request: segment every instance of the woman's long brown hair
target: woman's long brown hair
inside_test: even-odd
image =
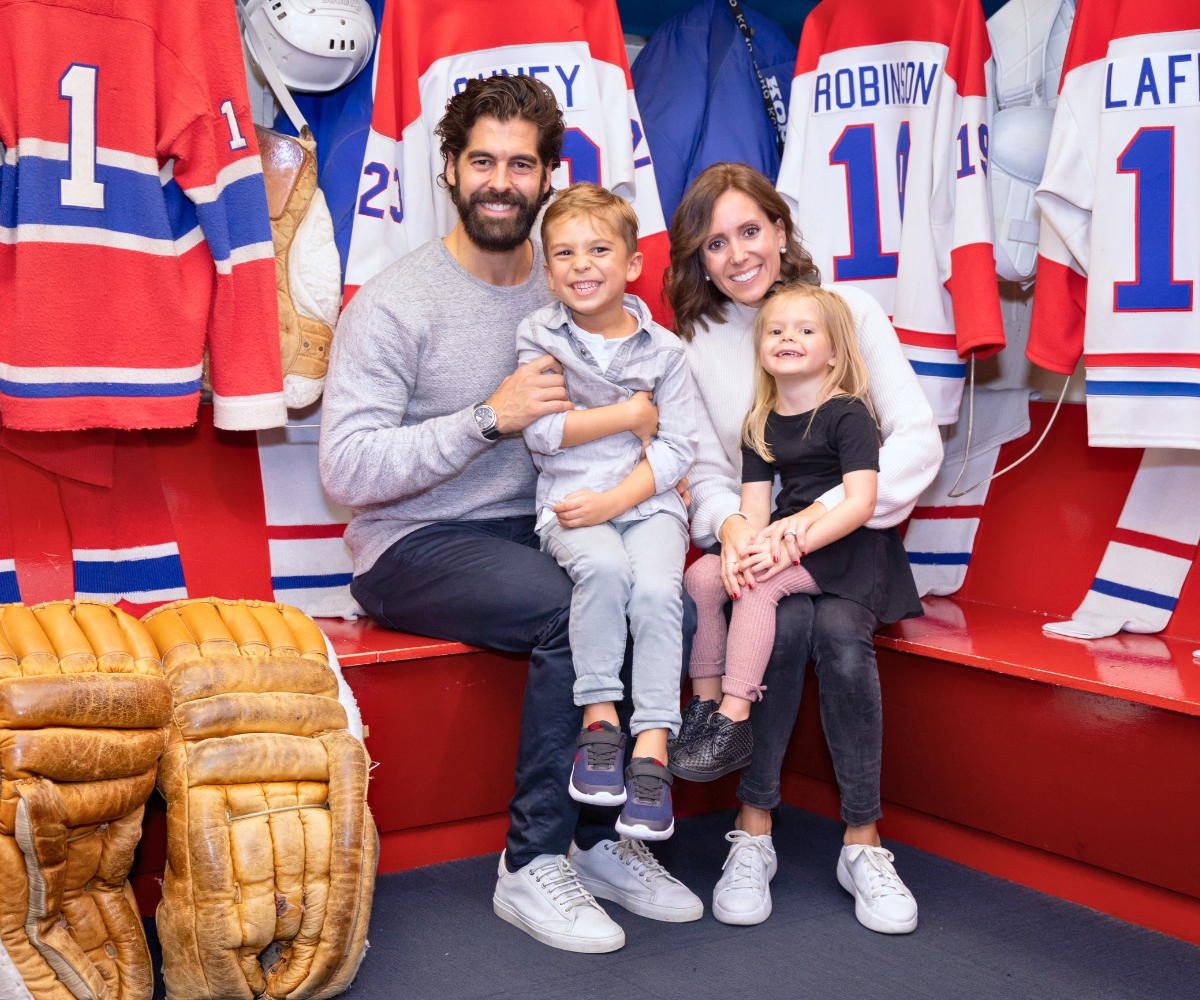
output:
[[[801,281],[819,286],[819,271],[795,230],[787,205],[768,180],[754,169],[742,163],[721,162],[711,165],[698,175],[686,191],[670,224],[670,265],[664,276],[664,295],[673,310],[677,334],[687,342],[694,337],[697,323],[707,329],[709,320],[719,323],[725,320],[725,303],[731,301],[707,278],[703,260],[703,246],[712,224],[713,209],[718,197],[730,190],[740,190],[757,204],[771,223],[782,223],[786,236],[786,250],[781,259],[781,280],[786,283]]]

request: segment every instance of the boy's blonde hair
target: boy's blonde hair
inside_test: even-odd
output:
[[[638,224],[637,216],[628,201],[600,186],[587,182],[580,182],[571,185],[556,197],[545,210],[540,229],[543,248],[548,247],[548,235],[552,226],[561,220],[584,217],[600,220],[619,240],[623,241],[629,254],[637,252]]]
[[[766,461],[773,462],[774,458],[765,439],[765,428],[768,416],[778,404],[779,396],[775,378],[762,368],[761,351],[769,312],[788,301],[801,298],[813,299],[818,307],[821,324],[830,339],[835,361],[818,391],[817,407],[835,396],[844,396],[863,400],[870,410],[867,370],[857,345],[852,314],[840,294],[810,284],[798,282],[781,287],[759,309],[754,323],[755,379],[755,393],[754,402],[744,421],[741,434],[742,443],[751,448]],[[814,408],[809,427],[816,412]]]

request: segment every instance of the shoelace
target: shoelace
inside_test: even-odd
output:
[[[661,799],[664,782],[662,778],[651,775],[636,774],[631,779],[635,803],[653,805],[658,804]]]
[[[565,910],[569,910],[582,906],[593,906],[599,908],[594,898],[580,882],[577,874],[561,854],[531,872],[535,881],[547,891],[553,901]]]
[[[587,760],[587,766],[591,769],[601,769],[612,770],[617,764],[617,758],[619,753],[623,752],[623,747],[613,743],[593,743],[585,745],[585,750],[588,755]]]
[[[642,841],[629,839],[622,837],[612,848],[613,855],[626,864],[638,875],[649,881],[660,877],[677,884],[681,884],[666,870]]]
[[[893,868],[894,854],[882,848],[863,845],[854,845],[847,856],[847,864],[851,864],[861,856],[865,855],[868,867],[867,871],[870,895],[873,899],[891,895],[911,895]]]
[[[729,879],[725,884],[725,889],[752,889],[758,891],[763,887],[766,867],[775,856],[775,850],[760,836],[753,836],[741,830],[732,830],[725,835],[725,839],[736,846],[730,853],[722,867],[723,872],[732,862],[734,866]]]

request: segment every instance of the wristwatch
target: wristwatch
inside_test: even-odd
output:
[[[493,408],[487,404],[482,402],[475,405],[473,412],[474,418],[483,437],[491,442],[497,440],[500,436],[497,424],[497,416]]]

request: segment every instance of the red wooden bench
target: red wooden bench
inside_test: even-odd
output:
[[[1190,654],[1200,646],[1200,577],[1188,580],[1166,634],[1085,642],[1045,636],[1043,621],[1068,617],[1082,598],[1118,517],[1141,452],[1087,448],[1083,407],[1066,406],[1039,453],[990,488],[966,581],[954,598],[927,601],[927,617],[895,625],[877,636],[885,712],[883,833],[965,863],[1200,944],[1200,868],[1177,855],[1184,842],[1163,823],[1196,829],[1200,806],[1200,669]],[[380,629],[369,622],[324,621],[361,705],[375,770],[369,798],[382,834],[381,870],[388,871],[490,851],[503,846],[525,672],[523,658]],[[265,518],[254,435],[214,432],[206,407],[196,429],[148,434],[165,489],[190,594],[272,598]],[[53,477],[0,449],[0,466],[10,506],[18,580],[27,603],[72,596],[71,545]],[[783,775],[786,802],[836,816],[837,791],[819,723],[815,685],[811,678]],[[151,807],[135,872],[139,897],[147,913],[156,902],[165,840],[161,813]],[[681,815],[733,805],[734,777],[705,786],[679,784],[677,802]],[[1022,453],[1044,426],[1051,407],[1035,403],[1031,434],[1004,447],[1001,465]]]

